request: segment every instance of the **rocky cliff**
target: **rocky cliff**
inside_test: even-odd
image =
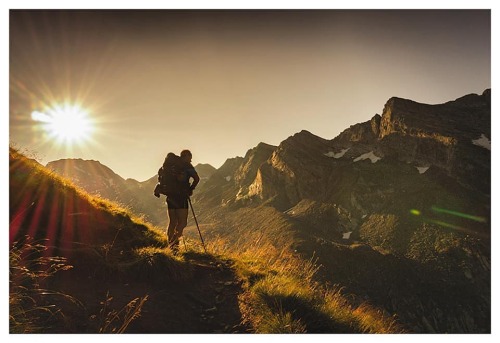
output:
[[[343,167],[347,162],[351,163],[368,160],[374,164],[381,160],[385,163],[404,163],[413,167],[421,174],[432,168],[436,174],[446,175],[470,191],[479,192],[484,195],[490,193],[490,159],[489,140],[491,136],[490,123],[490,91],[486,90],[482,95],[469,95],[447,103],[438,105],[419,104],[413,101],[392,97],[385,105],[381,116],[375,115],[370,121],[352,126],[330,141],[315,136],[308,132],[303,131],[283,141],[256,174],[250,195],[265,199],[280,194],[283,207],[291,206],[304,198],[312,197],[321,200],[335,192],[328,187],[337,178],[343,174]]]

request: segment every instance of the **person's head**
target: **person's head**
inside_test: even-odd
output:
[[[186,162],[191,162],[192,158],[192,153],[188,150],[182,150],[180,154],[181,159]]]

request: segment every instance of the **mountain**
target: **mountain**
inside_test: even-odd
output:
[[[279,207],[291,207],[304,198],[311,198],[321,201],[330,201],[339,202],[337,180],[343,178],[343,171],[357,170],[371,174],[373,169],[381,169],[385,166],[404,169],[404,173],[411,173],[417,176],[423,173],[447,176],[463,188],[484,195],[489,195],[490,173],[490,150],[476,142],[488,141],[491,134],[489,126],[490,120],[490,92],[486,91],[482,96],[470,95],[442,105],[426,105],[403,99],[393,98],[386,103],[382,116],[377,115],[367,122],[353,126],[331,141],[316,137],[305,130],[283,141],[270,158],[260,167],[246,196],[252,198],[269,199],[276,196]],[[366,214],[376,202],[369,200],[369,204],[364,206],[353,201],[342,200],[345,205],[356,209],[362,214]],[[385,184],[383,179],[372,181],[379,184]],[[371,176],[363,175],[365,179]],[[384,172],[384,177],[389,176]]]
[[[429,105],[394,97],[387,101],[381,115],[375,115],[369,121],[351,126],[332,140],[318,137],[307,131],[302,131],[286,139],[277,148],[261,144],[248,152],[245,158],[229,159],[195,195],[194,202],[199,209],[201,222],[213,223],[205,229],[209,237],[223,237],[240,246],[243,241],[274,240],[277,249],[283,248],[277,236],[287,237],[284,242],[294,242],[290,248],[308,259],[316,259],[321,268],[318,274],[321,282],[340,284],[360,299],[367,299],[395,315],[414,332],[490,332],[490,281],[491,155],[490,151],[491,91],[487,90],[481,95],[471,94],[443,104]],[[252,160],[253,168],[245,168],[257,150],[259,158]]]
[[[202,163],[195,165],[195,170],[196,170],[200,178],[200,183],[199,181],[198,188],[202,185],[209,179],[211,175],[215,173],[216,169],[217,168],[215,168],[209,164],[200,164]]]
[[[244,157],[229,158],[218,170],[217,169],[199,189],[199,191],[195,193],[194,202],[202,202],[204,208],[209,207],[226,206],[242,199],[243,194],[247,192],[249,187],[254,179],[259,167],[269,158],[276,147],[263,143],[259,143],[255,148],[248,150]]]

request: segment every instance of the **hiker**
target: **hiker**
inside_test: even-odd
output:
[[[177,180],[179,184],[178,190],[167,195],[167,199],[166,200],[168,208],[169,223],[167,233],[169,245],[174,252],[178,252],[179,240],[183,233],[183,229],[187,226],[188,208],[188,197],[190,197],[200,180],[199,176],[191,163],[192,157],[192,153],[188,150],[183,150],[180,155],[177,172],[178,174]],[[190,183],[190,178],[194,179],[192,183]],[[167,163],[170,153],[165,161]],[[176,157],[173,153],[172,155]]]

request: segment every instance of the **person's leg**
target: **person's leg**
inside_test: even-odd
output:
[[[168,228],[167,231],[167,235],[169,244],[173,249],[173,247],[178,245],[178,239],[176,233],[176,228],[178,225],[179,218],[178,217],[177,210],[172,208],[168,208],[169,222]]]
[[[169,241],[169,245],[174,252],[178,252],[179,240],[182,235],[183,231],[187,224],[188,208],[188,203],[187,198],[180,196],[172,196],[167,199],[168,206],[169,210],[169,215],[171,219],[169,223],[168,234]]]
[[[187,226],[188,209],[187,208],[183,208],[181,209],[177,209],[176,211],[177,219],[177,225],[175,231],[176,238],[177,242],[178,242],[183,233],[184,228]]]

